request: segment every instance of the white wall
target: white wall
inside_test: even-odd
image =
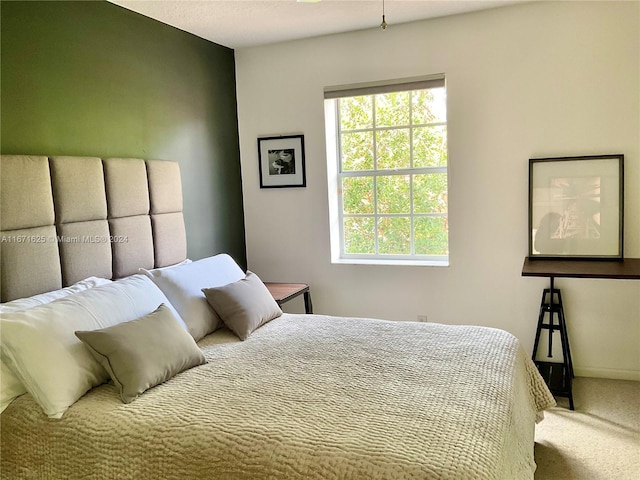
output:
[[[527,252],[528,159],[533,157],[623,153],[625,157],[625,256],[640,257],[640,13],[639,2],[545,2],[528,4],[401,25],[391,25],[387,31],[375,29],[236,51],[238,106],[248,260],[248,266],[265,280],[309,282],[316,313],[414,320],[418,314],[428,314],[429,321],[453,324],[478,324],[506,329],[519,337],[528,352],[532,347],[541,292],[549,280],[521,277],[521,267]],[[448,87],[450,184],[450,267],[406,267],[330,264],[323,92],[325,86],[425,75],[445,72]],[[556,284],[562,289],[575,368],[578,375],[640,379],[640,281],[559,279]],[[259,189],[257,137],[261,136],[304,133],[306,146],[307,187],[303,189]],[[301,309],[301,302],[288,308]]]

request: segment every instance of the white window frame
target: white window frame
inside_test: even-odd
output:
[[[375,132],[408,127],[377,127],[374,120],[374,126],[353,131],[374,131],[374,170],[341,172],[341,162],[338,102],[339,98],[394,92],[400,92],[440,87],[446,87],[444,74],[355,85],[344,85],[325,88],[325,119],[330,227],[331,263],[394,265],[416,265],[449,266],[449,255],[420,255],[415,253],[404,255],[378,254],[350,254],[344,252],[344,218],[360,216],[343,213],[342,179],[346,177],[374,176],[374,199],[376,194],[376,179],[381,176],[433,173],[447,173],[447,191],[450,187],[448,161],[446,166],[397,169],[393,170],[376,170]],[[411,224],[411,251],[414,252],[413,220],[417,217],[432,217],[449,216],[449,206],[447,203],[447,213],[425,214],[412,212],[399,214],[383,214],[377,212],[377,207],[371,215],[377,228],[379,217],[409,217]],[[417,127],[447,125],[447,121],[420,125],[409,125],[410,156],[413,162],[413,129]],[[413,199],[413,182],[410,182],[410,194]],[[378,236],[376,231],[375,243],[377,247]],[[375,102],[373,108],[375,118]]]

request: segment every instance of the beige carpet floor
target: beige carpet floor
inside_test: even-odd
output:
[[[569,411],[567,399],[557,398],[558,406],[546,412],[544,420],[536,426],[535,444],[536,480],[640,480],[640,382],[577,377],[573,384],[575,411]]]

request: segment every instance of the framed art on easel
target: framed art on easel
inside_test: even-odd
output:
[[[606,155],[529,159],[529,258],[623,259],[624,156],[620,154]]]

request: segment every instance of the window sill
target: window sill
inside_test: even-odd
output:
[[[338,259],[332,259],[331,264],[372,265],[404,266],[416,266],[439,267],[449,267],[449,260],[411,260],[391,259],[387,260],[383,259],[362,259],[340,258]]]

